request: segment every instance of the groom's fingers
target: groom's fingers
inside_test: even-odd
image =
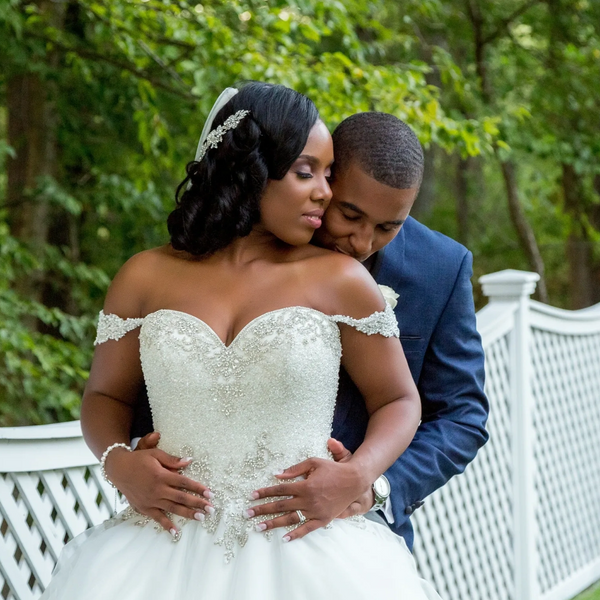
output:
[[[293,479],[304,476],[305,477],[309,475],[318,465],[319,461],[324,459],[310,458],[279,472],[274,475],[279,479]]]
[[[136,446],[135,450],[146,450],[154,448],[157,446],[160,439],[160,432],[152,432],[147,434],[141,438]]]
[[[337,462],[346,462],[352,458],[352,453],[346,449],[342,442],[334,438],[330,438],[327,443],[329,451],[332,453],[333,459]]]
[[[338,518],[343,519],[353,516],[363,514],[368,511],[364,511],[361,502],[355,501],[344,511],[340,514]]]

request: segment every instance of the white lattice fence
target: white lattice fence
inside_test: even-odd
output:
[[[30,427],[0,430],[0,597],[4,600],[32,600],[38,597],[49,582],[53,568],[65,543],[91,526],[100,523],[109,517],[114,507],[114,492],[100,476],[96,459],[87,448],[82,438],[78,422],[54,426]]]
[[[454,478],[441,490],[430,497],[422,509],[415,514],[415,557],[422,575],[433,582],[440,595],[446,600],[510,600],[514,598],[513,542],[510,525],[513,520],[511,462],[509,364],[509,336],[503,335],[487,349],[486,390],[493,408],[488,427],[490,440],[469,468],[468,475]]]
[[[535,482],[538,531],[536,543],[539,556],[538,584],[541,593],[550,598],[562,597],[557,591],[568,585],[571,580],[600,573],[600,331],[588,330],[579,335],[552,332],[547,329],[547,314],[539,313],[536,320],[542,328],[534,327],[532,339],[534,415],[536,438],[534,448],[536,465]]]
[[[514,271],[504,271],[480,279],[491,302],[477,315],[486,355],[486,391],[490,400],[489,441],[465,473],[431,496],[413,519],[416,531],[415,556],[423,576],[432,580],[445,600],[568,600],[600,577],[600,306],[573,312],[554,309],[530,300],[538,275]],[[100,478],[96,461],[83,442],[78,423],[0,430],[0,600],[34,600],[44,590],[63,544],[87,528],[107,519],[115,503],[112,489]]]
[[[568,600],[600,577],[600,305],[581,311],[563,311],[529,300],[538,278],[535,274],[507,271],[486,276],[481,281],[491,303],[477,315],[486,355],[486,390],[492,407],[488,427],[491,439],[465,473],[431,496],[414,518],[416,533],[415,556],[423,576],[434,581],[439,592],[447,600]]]

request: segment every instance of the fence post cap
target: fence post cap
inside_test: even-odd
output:
[[[536,285],[540,278],[540,274],[533,272],[529,272],[511,269],[508,269],[497,272],[484,275],[479,278],[479,282],[482,287],[483,294],[493,300],[514,300],[531,295],[535,291]]]

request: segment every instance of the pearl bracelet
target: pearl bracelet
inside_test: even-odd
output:
[[[128,445],[124,443],[116,443],[109,446],[104,452],[101,457],[100,462],[100,470],[103,477],[105,481],[111,485],[115,489],[117,489],[115,485],[108,479],[105,469],[106,460],[110,452],[115,449],[120,447],[132,452],[132,448]]]

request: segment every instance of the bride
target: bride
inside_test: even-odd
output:
[[[352,258],[308,245],[332,195],[328,183],[333,156],[331,137],[311,100],[285,87],[254,82],[246,85],[217,111],[212,129],[178,190],[178,205],[168,218],[171,244],[137,254],[124,265],[111,284],[98,325],[97,347],[83,401],[81,421],[86,441],[100,460],[105,477],[141,468],[148,455],[128,448],[133,406],[140,386],[146,385],[161,449],[187,458],[185,470],[172,473],[174,489],[183,474],[197,481],[197,507],[186,519],[158,510],[145,517],[132,508],[67,544],[44,598],[70,600],[195,598],[277,600],[317,598],[426,600],[440,597],[417,574],[405,542],[385,526],[359,517],[338,520],[295,541],[291,531],[311,518],[299,505],[286,535],[269,530],[248,510],[259,501],[253,491],[277,482],[276,473],[309,457],[330,460],[327,448],[336,397],[340,361],[363,393],[370,418],[366,439],[344,467],[364,474],[365,491],[409,445],[420,420],[420,401],[399,343],[396,319],[367,271]],[[175,490],[172,507],[188,492]]]

